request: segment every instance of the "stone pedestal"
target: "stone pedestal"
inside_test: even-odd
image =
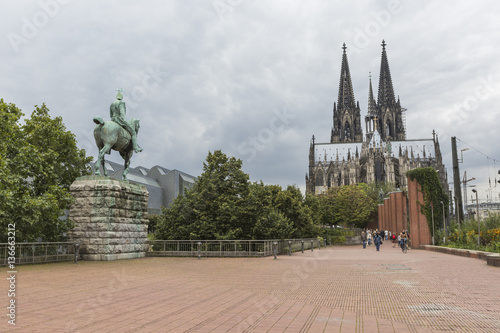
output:
[[[70,209],[69,218],[76,226],[69,234],[70,241],[79,242],[82,260],[104,261],[133,258],[144,257],[148,248],[147,241],[147,229],[148,225],[147,208],[149,193],[144,186],[100,176],[79,177],[71,186],[70,190],[75,200]]]

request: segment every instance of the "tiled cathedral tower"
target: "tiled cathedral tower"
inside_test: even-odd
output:
[[[359,102],[355,103],[355,99],[352,84],[346,52],[347,47],[344,42],[343,47],[343,55],[342,59],[340,81],[339,86],[338,101],[336,105],[334,102],[333,115],[333,127],[331,133],[331,143],[348,142],[362,142],[363,138]]]
[[[399,99],[396,102],[392,81],[385,47],[386,47],[385,41],[382,41],[382,52],[380,72],[378,92],[377,111],[378,128],[383,141],[392,140],[405,140],[406,136],[402,116],[402,110]]]

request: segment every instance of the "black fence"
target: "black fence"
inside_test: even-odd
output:
[[[75,260],[75,256],[76,244],[71,242],[37,242],[33,243],[15,243],[15,265],[32,264],[54,262],[71,261]],[[6,266],[9,262],[9,249],[12,246],[7,243],[0,243],[0,266]]]
[[[288,254],[294,252],[319,248],[326,245],[318,239],[296,239],[274,240],[148,240],[149,250],[145,255],[151,257],[161,257],[165,256],[178,257],[194,257],[198,256],[209,257],[263,257],[273,255],[276,248],[276,254]]]

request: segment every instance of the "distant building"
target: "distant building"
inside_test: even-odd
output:
[[[130,168],[127,176],[127,180],[144,185],[149,193],[148,210],[149,214],[159,214],[162,207],[168,207],[178,195],[183,195],[186,188],[191,188],[194,184],[196,177],[175,169],[170,170],[160,166],[155,166],[150,169],[140,166],[134,168]],[[109,161],[105,161],[105,165],[109,177],[116,179],[122,179],[123,165]],[[93,162],[92,169],[93,171]]]
[[[466,205],[466,211],[468,216],[471,217],[475,215],[477,210],[479,212],[479,216],[480,220],[482,220],[488,217],[492,214],[500,214],[500,203],[498,202],[483,202],[482,204],[479,200],[479,205],[477,208],[475,203]]]
[[[374,98],[370,74],[369,85],[368,108],[365,119],[366,135],[363,136],[359,103],[355,101],[354,94],[347,57],[345,43],[343,49],[338,97],[337,103],[333,104],[333,125],[330,135],[330,142],[324,143],[317,143],[314,136],[310,142],[309,159],[309,172],[306,176],[306,192],[314,194],[321,194],[329,188],[353,184],[375,182],[394,183],[396,187],[402,190],[406,189],[406,172],[416,168],[431,167],[437,170],[439,178],[445,192],[448,193],[447,175],[443,163],[437,134],[433,131],[432,138],[417,140],[406,140],[405,110],[394,92],[384,41],[383,40],[378,92],[378,101]]]

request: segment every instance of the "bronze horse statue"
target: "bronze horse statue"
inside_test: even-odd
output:
[[[110,154],[111,149],[118,151],[124,160],[124,168],[121,179],[126,180],[126,176],[129,172],[130,160],[134,152],[131,135],[130,133],[117,123],[113,121],[104,121],[101,117],[97,116],[92,119],[97,125],[94,130],[94,136],[96,144],[99,150],[98,158],[94,166],[95,170],[95,175],[100,175],[100,167],[102,166],[104,175],[107,176],[107,170],[104,164],[105,160],[104,158],[105,154]],[[140,127],[139,119],[129,119],[129,124],[137,133]]]

